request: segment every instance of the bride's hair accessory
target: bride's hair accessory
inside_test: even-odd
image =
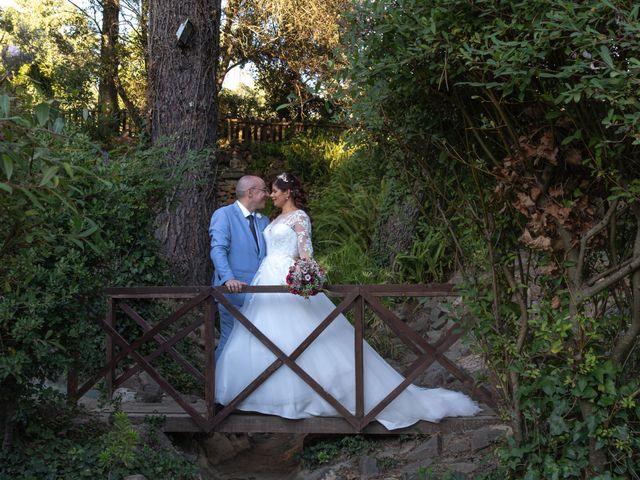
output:
[[[311,258],[307,259],[300,258],[290,268],[286,280],[289,291],[294,294],[302,296],[308,299],[309,296],[313,296],[322,291],[326,278],[326,274],[324,269],[318,262]]]
[[[277,179],[283,180],[282,181],[287,183],[291,181],[287,173],[285,172],[283,172],[283,173],[277,176]]]

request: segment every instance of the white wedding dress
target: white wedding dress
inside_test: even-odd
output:
[[[246,317],[288,356],[336,306],[322,293],[308,299],[288,293],[249,293],[241,310]],[[354,328],[344,316],[340,314],[295,362],[349,411],[355,414]],[[316,416],[339,416],[338,412],[284,364],[238,406],[240,410],[259,412],[294,419]],[[232,332],[216,366],[215,381],[217,402],[226,405],[272,363],[277,357],[243,326],[236,321]],[[480,410],[477,404],[464,394],[440,388],[428,389],[410,385],[375,418],[389,430],[409,426],[420,420],[435,422],[449,416],[472,416]],[[289,268],[297,257],[308,257],[312,256],[310,220],[304,211],[298,210],[274,219],[264,232],[268,252],[254,278],[252,285],[283,285]],[[365,342],[364,347],[364,385],[365,415],[404,379]]]

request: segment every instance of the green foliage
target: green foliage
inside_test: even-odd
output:
[[[357,149],[347,143],[343,135],[326,132],[313,135],[297,135],[293,141],[285,143],[281,149],[289,169],[299,173],[301,180],[312,189],[316,190],[325,184],[336,169],[340,168],[342,164],[347,163]]]
[[[373,284],[386,283],[390,274],[376,265],[367,253],[362,248],[358,241],[348,239],[346,242],[332,248],[328,248],[324,250],[326,253],[318,255],[319,260],[326,270],[328,278],[328,283],[335,284]]]
[[[135,458],[135,451],[139,444],[140,438],[139,433],[132,429],[128,416],[122,412],[116,412],[113,416],[113,429],[103,436],[103,449],[98,458],[101,467],[109,471],[109,476],[112,469],[118,466],[130,467],[133,463]]]
[[[26,0],[17,0],[14,7],[3,8],[0,23],[1,38],[0,47],[3,51],[2,76],[6,75],[17,95],[28,105],[35,105],[50,98],[54,98],[63,103],[66,109],[79,110],[90,105],[93,99],[97,69],[98,36],[91,26],[90,20],[72,5],[60,0],[44,0],[35,2]]]
[[[639,470],[640,422],[640,407],[636,400],[640,386],[637,375],[631,375],[608,360],[602,346],[602,339],[614,334],[609,327],[616,319],[609,315],[595,321],[587,316],[582,319],[581,326],[585,334],[582,359],[577,363],[575,352],[567,341],[572,336],[567,307],[557,310],[546,300],[530,310],[531,337],[521,353],[515,351],[515,339],[501,332],[516,330],[518,319],[517,305],[504,300],[500,302],[502,330],[496,331],[492,294],[470,287],[462,290],[465,301],[476,319],[476,332],[483,340],[483,352],[498,372],[514,371],[520,375],[521,381],[518,397],[528,435],[525,442],[518,444],[512,439],[497,451],[503,464],[509,471],[520,471],[525,478],[537,479],[556,478],[583,478],[583,472],[589,469],[589,450],[591,441],[595,440],[597,447],[609,452],[613,460],[609,470],[621,475]],[[584,401],[593,406],[590,415],[586,419],[580,407]]]
[[[275,112],[267,107],[263,92],[243,85],[240,89],[236,90],[222,89],[218,97],[219,118],[223,119],[227,117],[236,118],[258,118],[263,120],[276,118]]]
[[[425,264],[417,259],[441,256],[462,258],[468,282],[464,300],[475,317],[474,332],[480,348],[494,372],[508,412],[522,409],[522,423],[514,413],[514,423],[522,427],[513,443],[501,452],[507,475],[516,478],[621,478],[637,476],[640,469],[637,448],[640,431],[634,393],[638,391],[638,353],[631,352],[623,369],[609,360],[614,344],[627,329],[636,300],[625,284],[577,302],[574,293],[589,276],[630,258],[635,223],[623,214],[602,238],[589,242],[580,279],[571,280],[577,263],[567,261],[588,230],[598,223],[612,198],[619,198],[627,206],[636,202],[640,173],[638,79],[640,73],[638,23],[640,8],[631,2],[600,0],[581,2],[513,2],[428,0],[371,0],[359,3],[342,38],[349,65],[344,70],[345,95],[354,102],[347,120],[360,129],[363,141],[401,173],[412,192],[424,193],[422,205],[430,230],[451,237],[444,255],[427,231],[397,262],[409,279],[424,275]],[[522,234],[533,232],[549,244],[544,253]],[[545,202],[567,209],[562,218]]]
[[[319,251],[329,250],[354,241],[364,252],[369,249],[374,231],[373,227],[376,223],[380,204],[386,193],[386,184],[380,172],[369,164],[366,150],[358,149],[333,169],[327,183],[313,192],[310,204],[314,233],[314,244]]]
[[[31,412],[20,445],[11,452],[0,452],[0,480],[26,479],[72,479],[119,478],[133,474],[142,474],[150,479],[183,480],[199,478],[196,467],[190,464],[174,451],[159,448],[147,442],[132,428],[124,414],[116,414],[114,428],[84,417],[82,422],[77,421],[81,412],[68,410],[59,403],[45,402],[37,409]]]
[[[395,267],[400,281],[410,283],[445,282],[445,275],[452,266],[452,256],[447,256],[447,239],[446,232],[441,228],[422,223],[418,227],[418,232],[409,252],[398,253],[395,258]]]
[[[360,435],[354,436],[345,436],[339,439],[322,441],[304,449],[297,457],[304,467],[310,469],[329,462],[340,456],[352,456],[370,450],[372,446],[372,442],[365,437]]]
[[[3,260],[0,270],[0,401],[7,406],[31,402],[30,392],[47,379],[57,379],[69,366],[76,353],[83,368],[91,371],[101,360],[101,336],[92,320],[104,316],[104,299],[101,293],[106,285],[123,286],[165,283],[168,279],[165,266],[158,253],[153,235],[153,218],[158,200],[179,177],[170,178],[156,160],[163,152],[158,150],[114,152],[106,163],[98,148],[81,135],[66,136],[60,129],[58,120],[46,104],[41,104],[33,115],[14,115],[2,124],[2,160],[0,203],[4,221],[0,224],[0,244]]]

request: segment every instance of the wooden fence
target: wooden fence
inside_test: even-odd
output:
[[[342,131],[347,127],[342,124],[327,122],[298,122],[275,120],[243,119],[241,118],[225,118],[219,123],[218,139],[225,139],[228,144],[237,144],[242,143],[246,144],[270,142],[280,142],[290,138],[298,133],[322,130],[329,131]]]
[[[471,376],[446,357],[445,353],[465,333],[457,323],[432,345],[382,304],[379,297],[426,297],[455,295],[451,284],[432,284],[428,285],[337,285],[328,287],[328,293],[343,300],[289,356],[282,351],[226,299],[224,287],[152,287],[107,289],[107,318],[97,322],[106,332],[106,363],[79,387],[76,376],[71,375],[68,387],[70,397],[74,402],[104,378],[107,397],[111,400],[114,390],[138,372],[145,371],[175,403],[177,409],[162,412],[159,404],[134,407],[129,415],[165,414],[168,424],[167,431],[233,431],[353,433],[390,433],[375,421],[375,417],[426,370],[432,363],[437,362],[460,381],[474,398],[491,407],[495,406],[494,398],[488,389],[475,383]],[[276,360],[226,406],[218,409],[215,403],[214,317],[217,302],[223,305],[257,338],[276,356]],[[356,402],[355,413],[351,413],[300,367],[295,361],[340,314],[351,310],[355,312],[355,371],[354,386]],[[341,418],[321,418],[293,421],[265,415],[232,415],[236,407],[282,366],[287,366],[340,413]],[[405,380],[369,411],[364,410],[363,349],[366,308],[374,312],[415,355],[416,359],[403,373]],[[151,363],[166,352],[180,367],[204,387],[204,402],[201,409],[179,392]],[[140,299],[164,301],[170,299],[184,302],[165,318],[154,325],[139,314],[130,303]],[[202,370],[194,365],[175,349],[176,344],[204,323],[204,365]],[[122,336],[122,325],[116,324],[117,312],[134,322],[143,334],[130,343]],[[287,292],[284,286],[245,287],[251,293]],[[154,350],[141,355],[141,347],[148,342],[158,343]],[[420,422],[425,428],[412,427],[412,431],[432,432],[434,424]],[[465,423],[483,424],[488,422],[486,417],[470,417]],[[185,316],[189,319],[186,326],[178,326],[177,322]],[[134,361],[122,367],[126,358]],[[201,307],[202,315],[192,315]]]
[[[347,129],[344,124],[329,122],[300,122],[277,120],[265,120],[250,118],[224,118],[219,121],[218,128],[218,138],[231,145],[242,144],[280,142],[290,138],[298,133],[320,131],[341,131]],[[64,112],[64,117],[69,121],[90,130],[96,130],[100,127],[99,118],[99,112],[85,110]],[[126,110],[120,110],[111,120],[119,135],[134,137],[140,133],[129,117]],[[107,117],[103,121],[108,121]]]

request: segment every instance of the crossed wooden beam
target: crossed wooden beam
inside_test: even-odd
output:
[[[298,376],[345,419],[356,432],[360,432],[434,362],[438,362],[468,388],[476,398],[491,406],[497,405],[490,391],[482,386],[476,386],[472,377],[448,359],[444,354],[464,333],[460,325],[454,325],[432,345],[407,325],[379,301],[378,296],[453,296],[453,287],[449,284],[432,284],[428,285],[342,285],[329,287],[329,291],[345,297],[318,325],[291,354],[287,355],[235,307],[225,296],[227,292],[224,287],[152,287],[108,289],[107,319],[96,322],[107,332],[107,363],[78,389],[73,398],[78,398],[88,391],[100,378],[105,377],[108,397],[112,396],[113,390],[139,371],[145,370],[162,390],[174,399],[203,431],[212,432],[253,392],[281,367],[286,366]],[[217,412],[215,407],[214,336],[215,301],[222,305],[277,358],[248,385],[227,405]],[[356,406],[353,414],[329,393],[296,363],[297,359],[339,315],[344,313],[355,307],[354,337]],[[377,314],[417,357],[404,373],[405,379],[368,412],[364,412],[363,350],[364,336],[364,317],[365,305]],[[119,308],[143,330],[143,334],[131,343],[122,337],[114,327],[116,300],[128,298],[187,298],[186,302],[153,327],[125,301],[118,302]],[[205,386],[206,417],[201,415],[150,363],[163,353],[167,353],[187,372]],[[204,375],[173,347],[204,322],[205,358],[206,358]],[[204,318],[198,318],[169,338],[164,337],[161,332],[200,304],[204,304]],[[276,286],[245,287],[247,293],[286,292],[286,287]],[[116,365],[128,355],[137,363],[115,378]],[[141,345],[152,340],[158,344],[158,348],[144,357],[136,351]],[[115,355],[114,343],[121,348]]]

